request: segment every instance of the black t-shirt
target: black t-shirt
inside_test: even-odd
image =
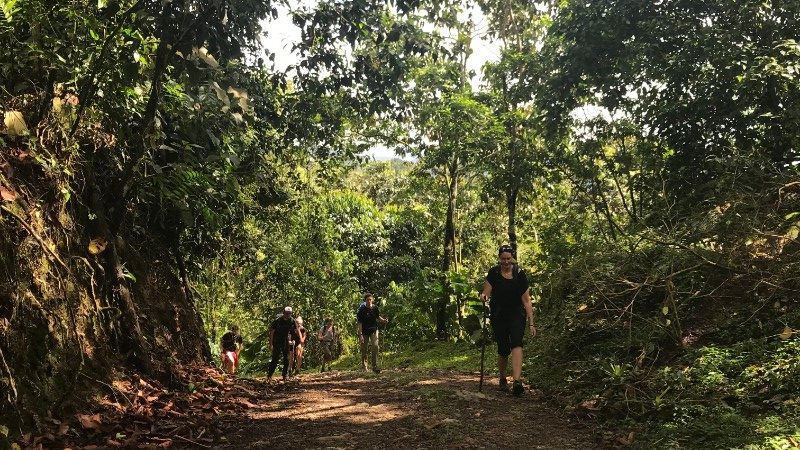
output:
[[[357,314],[357,319],[362,325],[362,335],[368,336],[374,333],[378,328],[379,307],[375,304],[370,309],[365,302],[359,308]]]
[[[287,318],[283,316],[282,317],[275,319],[270,326],[270,329],[274,330],[274,342],[288,342],[290,333],[293,339],[297,340],[297,328],[295,318]]]
[[[492,287],[490,306],[491,314],[505,316],[512,314],[524,312],[524,307],[522,301],[522,296],[529,288],[529,283],[525,273],[522,269],[512,268],[513,279],[508,279],[502,276],[500,266],[493,266],[487,274],[486,279]]]
[[[227,331],[222,337],[222,350],[226,352],[233,351],[233,352],[237,351],[236,343],[241,344],[243,343],[242,336],[232,331]]]

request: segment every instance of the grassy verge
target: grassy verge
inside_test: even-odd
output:
[[[381,353],[379,363],[382,368],[405,368],[450,370],[476,372],[480,370],[480,348],[468,343],[434,342],[426,342],[410,346],[399,351]],[[355,370],[360,369],[360,356],[355,354],[341,356],[332,366],[338,370]],[[496,366],[493,348],[487,346],[486,353],[486,370],[496,371]]]

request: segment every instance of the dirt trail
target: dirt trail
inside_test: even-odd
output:
[[[603,448],[600,440],[583,425],[562,416],[547,406],[531,391],[526,391],[519,399],[496,389],[496,379],[489,379],[482,393],[477,393],[477,375],[439,371],[390,370],[377,374],[358,372],[332,372],[302,375],[286,384],[279,383],[268,386],[261,380],[239,380],[229,392],[229,401],[238,404],[219,416],[217,425],[227,441],[217,441],[213,448],[233,449],[300,448],[335,448],[339,449],[392,448],[468,449],[477,448],[580,449]]]

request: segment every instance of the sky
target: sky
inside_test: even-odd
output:
[[[262,41],[263,46],[275,54],[275,69],[282,71],[297,62],[298,55],[292,51],[292,47],[300,38],[300,30],[292,22],[288,9],[280,6],[278,18],[262,23],[263,29],[267,32]],[[471,12],[475,23],[475,32],[472,43],[473,51],[467,61],[467,71],[473,71],[477,74],[472,80],[472,86],[474,91],[480,90],[482,79],[482,66],[487,62],[496,60],[500,57],[499,43],[489,40],[485,34],[488,28],[488,23],[480,10],[476,9]],[[378,160],[387,160],[399,157],[391,149],[381,146],[376,146],[365,153]],[[298,6],[312,6],[316,0],[302,0],[297,2]]]

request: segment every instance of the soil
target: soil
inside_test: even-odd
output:
[[[349,449],[394,448],[466,449],[481,448],[570,449],[605,448],[600,437],[590,431],[588,425],[558,413],[536,391],[527,389],[520,398],[499,390],[496,378],[484,380],[483,392],[478,392],[478,374],[443,371],[390,370],[377,374],[362,372],[329,372],[300,375],[288,381],[268,384],[262,379],[238,379],[226,393],[227,401],[237,406],[222,409],[215,427],[219,432],[212,448],[231,449],[307,448]]]

